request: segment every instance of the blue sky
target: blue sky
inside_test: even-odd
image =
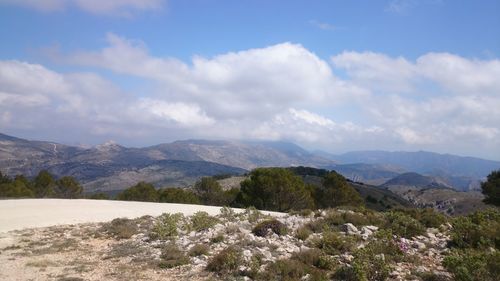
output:
[[[372,1],[269,1],[83,0],[0,0],[0,131],[23,137],[70,143],[96,144],[111,139],[126,145],[140,146],[187,138],[289,140],[311,149],[321,149],[337,153],[358,149],[425,150],[500,159],[500,113],[490,111],[492,107],[500,108],[500,1],[400,0]]]

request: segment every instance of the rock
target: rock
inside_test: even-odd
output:
[[[377,231],[379,228],[377,226],[369,225],[367,226],[362,227],[365,228],[373,232]]]
[[[359,232],[359,230],[351,223],[348,223],[341,225],[340,230],[347,233],[347,234],[351,235],[358,234]]]
[[[430,271],[428,270],[429,269],[424,266],[420,266],[416,267],[416,272],[418,273],[422,273]]]
[[[249,250],[244,250],[243,252],[243,256],[248,258],[252,257],[252,252]]]
[[[414,248],[419,249],[417,250],[422,250],[426,248],[426,245],[424,243],[417,241],[413,241],[412,246]]]

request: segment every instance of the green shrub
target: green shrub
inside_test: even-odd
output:
[[[196,256],[207,255],[209,251],[209,246],[208,246],[205,244],[196,244],[190,248],[189,253],[190,256]]]
[[[491,252],[491,251],[467,249],[465,250],[456,250],[454,251],[444,259],[443,264],[447,270],[453,274],[454,280],[461,281],[493,281],[500,280],[500,252],[498,251]]]
[[[108,223],[104,224],[101,229],[103,231],[109,235],[117,239],[129,239],[134,235],[138,233],[138,228],[136,222],[132,220],[125,218],[117,218]]]
[[[183,265],[189,263],[189,259],[185,254],[185,253],[178,248],[175,244],[176,243],[169,243],[162,248],[159,265],[162,268],[171,268]]]
[[[314,201],[309,191],[301,178],[295,175],[289,170],[282,168],[257,168],[252,171],[249,178],[240,183],[241,188],[235,202],[243,206],[254,206],[260,209],[285,212],[293,209],[300,210],[314,207]]]
[[[385,227],[389,229],[394,233],[392,234],[398,235],[402,237],[410,238],[418,235],[422,235],[425,231],[424,226],[418,221],[412,217],[401,212],[397,211],[393,211],[386,214],[387,222]]]
[[[252,231],[255,235],[263,237],[267,235],[269,229],[270,230],[279,235],[285,235],[288,231],[287,226],[282,223],[276,219],[270,219],[261,222],[254,227]]]
[[[316,204],[320,207],[324,208],[342,206],[362,206],[364,203],[364,201],[359,194],[346,180],[343,176],[333,171],[324,176],[322,183],[322,188],[317,189],[315,194]]]
[[[144,182],[140,182],[134,186],[127,188],[117,195],[117,200],[132,201],[154,202],[158,202],[158,193],[152,184]]]
[[[430,227],[437,228],[441,225],[448,221],[448,217],[439,212],[438,212],[431,208],[420,209],[414,208],[406,208],[404,209],[397,209],[397,212],[400,212],[410,216],[415,219],[419,221],[420,223],[426,227]]]
[[[326,273],[315,268],[305,264],[297,260],[291,259],[285,259],[281,260],[278,260],[268,265],[265,271],[260,274],[257,278],[257,280],[275,280],[292,281],[296,281],[305,280],[304,278],[307,274],[308,276],[307,280],[312,281],[324,281],[328,280]]]
[[[172,203],[195,204],[200,204],[201,202],[200,200],[193,191],[181,188],[166,188],[158,190],[158,194],[159,202]]]
[[[179,213],[173,214],[165,213],[158,217],[156,222],[149,236],[153,239],[166,240],[178,236],[178,225],[179,221],[183,218],[183,215]]]
[[[430,208],[426,208],[426,209],[421,210],[417,218],[416,219],[420,221],[425,227],[428,227],[437,228],[448,221],[448,217],[441,213],[434,210]]]
[[[100,192],[98,193],[94,193],[90,195],[87,197],[88,199],[101,200],[108,200],[110,199],[108,194],[107,194]]]
[[[219,216],[223,219],[232,222],[237,221],[238,217],[234,210],[231,208],[226,206],[220,209],[220,214]]]
[[[219,243],[224,241],[224,235],[219,233],[219,234],[214,237],[210,239],[210,242],[215,243]]]
[[[335,260],[318,249],[308,249],[310,250],[301,251],[293,254],[291,258],[292,259],[299,261],[304,264],[315,267],[320,269],[329,270],[333,269],[335,266]]]
[[[313,232],[306,226],[301,226],[296,230],[295,237],[300,240],[306,240]]]
[[[246,215],[248,222],[253,223],[257,222],[263,215],[261,212],[254,207],[249,207],[245,209],[244,215]]]
[[[201,231],[206,230],[216,225],[219,221],[216,217],[210,216],[207,212],[199,211],[192,215],[190,219],[191,221],[190,225],[190,229],[197,231]]]
[[[374,255],[374,253],[369,249],[363,248],[356,251],[353,262],[352,262],[351,266],[342,266],[335,272],[334,277],[335,280],[360,281],[368,281],[366,280],[375,281],[381,281],[386,280],[389,276],[390,268],[384,259],[379,256]]]
[[[315,246],[320,249],[324,251],[325,253],[330,255],[334,255],[346,252],[350,252],[354,249],[355,243],[352,237],[342,236],[336,232],[328,231],[324,231],[322,238],[316,241]]]
[[[209,271],[215,272],[221,274],[227,274],[234,273],[242,263],[243,261],[242,257],[241,250],[237,249],[236,247],[230,246],[211,258],[208,262],[206,269]]]
[[[490,209],[492,210],[479,211],[465,217],[458,217],[454,219],[452,223],[453,227],[451,231],[451,244],[456,247],[463,248],[482,248],[493,247],[500,250],[500,212],[496,209]]]
[[[298,215],[304,217],[308,217],[314,212],[310,209],[303,209],[301,210],[293,210],[288,213],[291,215]]]
[[[388,262],[399,262],[403,261],[404,255],[403,251],[400,248],[390,236],[378,236],[377,240],[371,240],[366,246],[365,244],[364,250],[368,256],[368,254],[374,256],[384,254],[384,259]]]

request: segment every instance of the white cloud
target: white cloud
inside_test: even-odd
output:
[[[123,16],[128,17],[139,11],[152,11],[162,9],[165,4],[165,0],[0,0],[0,4],[9,5],[14,5],[26,7],[48,12],[55,11],[60,11],[72,6],[82,10],[93,14],[104,15]]]
[[[150,116],[154,119],[173,121],[183,126],[190,127],[205,126],[213,124],[214,120],[206,115],[206,113],[201,110],[199,106],[191,104],[179,103],[169,103],[164,101],[145,98],[138,101],[138,105],[131,110],[136,111],[139,116],[145,114]]]
[[[209,58],[195,56],[189,64],[170,57],[154,57],[144,43],[108,34],[108,46],[100,50],[74,53],[62,56],[62,60],[75,66],[105,68],[118,75],[117,83],[131,75],[146,85],[140,92],[130,92],[92,72],[59,73],[40,65],[16,61],[0,61],[0,129],[35,128],[45,130],[48,125],[65,128],[70,132],[88,132],[82,134],[107,136],[107,138],[154,142],[184,138],[283,139],[314,147],[345,149],[443,149],[448,152],[473,153],[479,149],[500,153],[500,107],[499,60],[475,60],[445,53],[428,53],[414,60],[370,52],[346,52],[333,56],[329,64],[299,44],[286,43],[260,48],[227,53]],[[345,72],[342,79],[333,73]]]
[[[400,57],[396,58],[392,58],[386,55],[372,52],[357,52],[347,51],[332,57],[331,59],[335,67],[343,69],[355,83],[364,87],[371,89],[375,89],[394,92],[405,92],[410,90],[416,78],[415,73],[416,70],[414,65],[404,58]]]

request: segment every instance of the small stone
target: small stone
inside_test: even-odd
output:
[[[359,233],[358,229],[351,223],[348,223],[341,225],[340,230],[347,233],[347,234],[351,234],[350,235]]]

